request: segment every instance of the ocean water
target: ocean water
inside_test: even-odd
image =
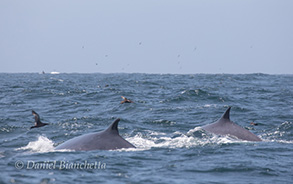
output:
[[[46,74],[5,74],[1,73],[0,81],[0,183],[188,183],[293,183],[293,75],[274,75],[258,74],[236,75],[220,74],[216,75],[198,74],[193,75],[121,74],[60,74],[56,75]],[[112,151],[55,151],[54,147],[65,141],[77,136],[106,129],[116,118],[120,118],[119,129],[120,135],[138,148],[134,149],[124,149]],[[227,136],[218,136],[202,131],[201,126],[217,121],[229,106],[232,107],[230,115],[231,120],[262,138],[263,142],[251,142],[233,139]],[[34,120],[30,110],[35,110],[41,117],[41,121],[51,125],[39,128],[30,129],[34,124]],[[125,96],[135,102],[130,104],[120,104],[121,96]],[[251,126],[251,122],[257,123],[259,126]]]

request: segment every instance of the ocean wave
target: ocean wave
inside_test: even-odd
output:
[[[293,143],[293,140],[291,140],[293,134],[292,131],[293,127],[293,123],[291,122],[285,121],[275,128],[270,130],[265,131],[261,136],[263,140],[270,142],[275,142],[286,143],[290,144]]]

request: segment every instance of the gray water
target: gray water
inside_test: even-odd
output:
[[[57,75],[45,74],[1,74],[0,77],[0,183],[293,183],[293,141],[292,137],[293,123],[293,75],[272,75],[260,74],[238,75],[208,75],[204,74],[188,75],[120,74],[61,74]],[[120,135],[137,147],[136,149],[126,149],[111,151],[55,151],[54,147],[65,141],[77,136],[106,129],[116,118],[120,118],[119,129]],[[232,121],[258,135],[264,142],[250,142],[234,139],[227,136],[216,136],[203,131],[201,126],[217,121],[229,106],[232,106],[230,117]],[[51,125],[29,130],[35,122],[30,110],[35,110],[41,117],[41,121]],[[121,96],[125,96],[135,102],[130,104],[120,104]],[[251,126],[251,122],[257,123],[259,126]],[[79,166],[88,164],[88,168]]]

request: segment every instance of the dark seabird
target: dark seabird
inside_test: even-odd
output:
[[[259,124],[257,123],[251,122],[250,125],[257,126]]]
[[[121,100],[121,104],[126,103],[134,103],[134,102],[130,100],[123,96],[121,96],[123,100],[122,102]]]
[[[41,127],[49,124],[47,123],[43,123],[40,121],[40,117],[33,109],[32,111],[33,116],[34,114],[35,120],[35,126],[30,127],[30,129],[35,128]]]

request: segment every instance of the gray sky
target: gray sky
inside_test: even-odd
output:
[[[248,73],[293,74],[293,0],[176,0],[86,0],[52,0],[48,1],[36,0],[0,0],[0,72],[48,72],[52,71],[90,73],[94,72],[109,73],[123,72],[130,73],[179,73],[183,74],[206,73]]]

